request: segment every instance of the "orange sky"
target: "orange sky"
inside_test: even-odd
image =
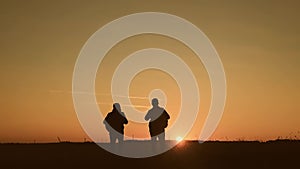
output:
[[[179,1],[152,1],[147,3],[138,1],[96,1],[92,2],[76,1],[62,1],[58,3],[33,1],[17,1],[1,2],[0,9],[1,26],[0,31],[1,36],[0,41],[0,75],[1,79],[0,142],[31,142],[35,140],[40,142],[55,141],[58,135],[62,140],[81,141],[86,135],[79,124],[73,105],[71,92],[73,68],[80,50],[88,38],[103,25],[122,16],[138,12],[153,11],[170,13],[186,19],[200,28],[211,40],[218,52],[222,60],[227,78],[227,100],[223,117],[217,129],[211,139],[227,139],[231,140],[244,139],[256,139],[263,140],[296,135],[300,137],[300,120],[299,91],[300,55],[299,44],[300,40],[299,1],[290,1],[286,2],[278,1],[229,1],[225,4],[221,1]],[[106,93],[110,91],[110,79],[114,69],[124,57],[137,50],[150,47],[157,47],[171,51],[179,56],[189,65],[197,79],[201,96],[200,111],[197,123],[186,139],[194,139],[198,136],[208,111],[210,100],[210,85],[206,71],[201,62],[187,47],[175,40],[167,37],[156,35],[143,35],[129,38],[116,45],[106,56],[100,66],[96,80],[96,93]],[[146,97],[151,89],[161,87],[168,97],[167,109],[171,115],[171,124],[175,119],[178,112],[178,87],[170,76],[162,72],[150,70],[138,74],[131,83],[130,94]],[[148,134],[147,126],[130,123],[125,130],[126,135],[138,137],[144,137]],[[98,102],[111,103],[111,98],[106,95],[97,95]],[[99,104],[100,109],[104,114],[111,110],[111,105]],[[150,81],[154,76],[163,79],[163,83],[157,84]],[[133,104],[149,105],[148,101],[132,100]],[[140,109],[146,112],[146,107]],[[147,86],[143,85],[147,80]]]

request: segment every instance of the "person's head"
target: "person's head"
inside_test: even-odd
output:
[[[159,103],[157,98],[153,98],[152,101],[152,106],[154,107],[158,107],[158,105]]]
[[[118,110],[116,111],[121,112],[121,108],[119,103],[114,103],[113,105],[113,109]]]

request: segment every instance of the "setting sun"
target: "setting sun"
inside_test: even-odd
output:
[[[184,139],[182,137],[178,136],[177,138],[176,136],[176,141],[179,142],[180,142]]]

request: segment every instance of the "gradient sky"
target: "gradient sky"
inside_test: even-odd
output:
[[[55,141],[57,136],[63,140],[76,141],[83,141],[86,135],[81,127],[74,110],[72,99],[72,76],[75,62],[82,47],[89,37],[97,30],[110,21],[129,14],[149,11],[170,13],[186,19],[200,28],[211,40],[218,52],[222,60],[227,78],[227,100],[225,110],[221,121],[211,139],[228,140],[244,139],[251,140],[256,139],[261,140],[274,139],[280,136],[285,137],[300,136],[300,107],[299,103],[300,69],[300,21],[299,1],[225,1],[181,1],[177,0],[169,1],[88,1],[0,1],[0,18],[1,22],[0,33],[0,75],[1,79],[0,88],[1,93],[0,104],[0,142],[31,142],[35,140],[40,142]],[[197,138],[207,114],[210,102],[210,85],[207,74],[203,66],[190,49],[174,39],[157,35],[142,35],[129,38],[116,45],[106,56],[98,71],[96,82],[96,92],[105,94],[97,96],[99,103],[112,103],[111,96],[104,95],[110,91],[110,79],[115,68],[124,57],[137,50],[150,47],[162,48],[171,51],[179,56],[190,66],[196,77],[200,87],[201,99],[200,115],[197,119],[197,123],[185,139],[193,139]],[[131,83],[130,92],[132,96],[148,97],[148,93],[151,89],[159,87],[163,89],[168,97],[167,110],[172,114],[171,124],[175,120],[178,112],[179,91],[174,80],[168,75],[159,71],[150,70],[138,74]],[[147,125],[142,125],[130,123],[125,130],[126,135],[138,137],[148,137]],[[99,104],[100,110],[105,114],[111,110],[111,105]],[[149,100],[133,100],[133,104],[149,106]],[[158,78],[163,79],[163,84],[151,83]],[[147,107],[138,109],[146,111]]]

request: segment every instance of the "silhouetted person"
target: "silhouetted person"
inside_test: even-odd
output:
[[[114,103],[113,106],[113,110],[109,113],[107,115],[103,122],[105,125],[105,126],[109,133],[110,139],[110,143],[114,144],[118,138],[118,143],[122,143],[124,139],[124,124],[127,124],[128,122],[124,113],[124,112],[121,111],[121,108],[119,103]]]
[[[169,114],[166,111],[166,110],[158,106],[158,100],[159,99],[155,98],[153,99],[152,100],[152,109],[149,110],[146,115],[145,118],[146,121],[150,120],[149,125],[149,129],[152,141],[156,141],[158,138],[160,142],[165,140],[165,129],[168,125],[168,121],[170,118]]]

